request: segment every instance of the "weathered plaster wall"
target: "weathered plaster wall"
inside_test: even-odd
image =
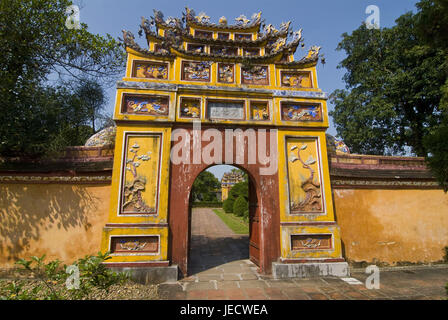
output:
[[[28,258],[34,255],[39,256],[46,254],[47,259],[59,259],[68,264],[88,254],[96,254],[100,249],[102,229],[106,223],[109,212],[110,185],[106,183],[93,185],[81,184],[33,184],[1,183],[0,191],[0,268],[10,268],[18,258]]]
[[[336,220],[341,230],[345,258],[354,262],[374,262],[378,261],[393,264],[400,262],[436,262],[442,260],[444,255],[444,247],[448,245],[448,194],[444,194],[442,190],[426,186],[419,188],[408,188],[393,186],[386,188],[375,186],[361,188],[348,185],[349,181],[342,178],[341,172],[334,168],[330,178],[333,184],[333,194]],[[87,254],[94,254],[100,250],[102,230],[108,221],[111,187],[106,180],[98,184],[65,183],[18,183],[0,182],[0,268],[10,268],[18,258],[46,254],[49,259],[59,259],[69,263]],[[270,249],[279,250],[278,243]],[[393,175],[406,176],[397,171]],[[110,177],[110,172],[103,174]],[[367,175],[364,171],[359,174]],[[200,172],[200,167],[195,174]]]
[[[434,262],[442,260],[444,255],[443,247],[448,246],[448,195],[439,189],[356,189],[342,188],[333,190],[336,214],[336,220],[340,226],[342,239],[345,250],[345,256],[349,261],[362,262],[373,262],[378,261],[393,264],[400,262]]]

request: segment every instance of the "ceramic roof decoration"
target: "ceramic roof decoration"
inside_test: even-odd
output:
[[[187,59],[202,58],[217,61],[246,63],[273,63],[293,67],[306,67],[316,65],[319,60],[319,47],[313,46],[303,58],[295,61],[293,56],[298,46],[304,46],[301,29],[297,31],[290,30],[291,22],[284,22],[277,28],[270,24],[265,24],[261,17],[261,12],[253,14],[249,20],[244,14],[236,18],[234,24],[228,24],[226,17],[222,16],[217,23],[211,22],[210,18],[204,11],[198,14],[192,9],[186,8],[182,18],[165,18],[162,12],[155,10],[153,16],[148,19],[142,17],[139,35],[145,35],[149,46],[153,50],[141,48],[136,42],[133,33],[123,30],[123,41],[126,47],[130,48],[148,57],[165,57],[173,59],[180,56]],[[216,48],[220,46],[226,50],[209,50],[189,49],[187,43],[193,45],[203,45]],[[151,42],[158,46],[150,46]],[[248,48],[253,48],[251,52]]]
[[[104,129],[91,136],[86,142],[85,145],[87,147],[96,147],[111,146],[115,144],[116,128],[115,126],[111,126]]]

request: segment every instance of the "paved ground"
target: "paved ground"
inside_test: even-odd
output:
[[[423,268],[419,267],[388,271],[380,271],[380,289],[367,289],[364,284],[368,275],[358,271],[352,272],[351,277],[357,279],[361,284],[351,284],[338,278],[300,279],[276,280],[269,276],[260,275],[257,271],[257,267],[248,260],[248,236],[235,235],[210,209],[194,209],[192,213],[192,241],[189,266],[191,275],[175,283],[159,285],[159,294],[164,299],[195,299],[244,300],[248,299],[301,300],[323,300],[398,299],[447,299],[444,287],[448,280],[448,266],[435,268]]]

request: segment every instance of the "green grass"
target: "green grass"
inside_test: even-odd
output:
[[[238,217],[231,213],[226,213],[221,209],[213,209],[213,210],[220,218],[234,233],[239,234],[249,234],[249,227],[248,222],[244,221],[242,218]]]

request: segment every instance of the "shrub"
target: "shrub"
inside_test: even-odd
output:
[[[245,210],[243,215],[243,219],[247,221],[249,220],[249,210]]]
[[[223,203],[218,201],[201,201],[197,202],[193,202],[192,205],[193,208],[221,208],[223,205]]]
[[[238,216],[243,217],[246,210],[248,210],[248,204],[244,197],[242,196],[238,196],[238,197],[235,201],[233,207],[233,213]]]
[[[248,189],[248,184],[247,180],[242,182],[237,183],[230,189],[228,198],[235,200],[240,196],[242,196],[247,199],[249,190]]]
[[[44,262],[45,256],[39,257],[32,256],[30,260],[22,259],[15,262],[36,277],[31,285],[26,285],[29,280],[20,280],[14,281],[2,292],[0,292],[0,300],[34,300],[87,299],[94,289],[98,289],[107,291],[113,285],[125,282],[129,277],[123,273],[116,273],[106,268],[103,262],[111,258],[108,252],[104,254],[98,253],[98,256],[87,256],[78,260],[72,265],[75,272],[69,272],[66,265],[61,266],[60,260],[54,260],[47,263]]]
[[[226,199],[223,203],[223,208],[226,213],[232,213],[233,211],[234,201],[231,199],[230,198]]]

